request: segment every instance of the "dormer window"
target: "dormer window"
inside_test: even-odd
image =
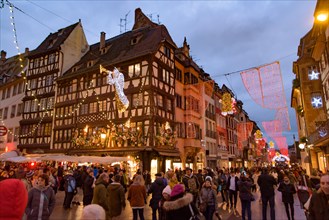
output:
[[[51,48],[54,44],[54,40],[52,38],[49,42],[49,44],[47,48],[47,49]]]
[[[133,45],[137,44],[140,40],[142,36],[143,35],[139,34],[135,36],[134,35],[131,39],[131,43],[130,41],[131,45]]]
[[[78,67],[73,67],[72,70],[72,72],[76,72],[78,69]]]
[[[94,61],[88,61],[87,66],[88,67],[92,67],[94,65]]]

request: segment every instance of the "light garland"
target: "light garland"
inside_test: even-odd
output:
[[[222,99],[219,100],[219,101],[222,105],[222,109],[221,114],[224,116],[231,114],[231,115],[236,113],[236,101],[231,95],[231,94],[226,92],[226,93],[223,94]]]

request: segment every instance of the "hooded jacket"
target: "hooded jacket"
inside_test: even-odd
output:
[[[98,178],[96,181],[94,190],[93,195],[92,204],[97,204],[103,207],[107,214],[108,214],[109,208],[107,192],[107,185],[108,185],[102,178]]]
[[[159,206],[159,201],[161,200],[162,196],[162,192],[165,187],[165,185],[163,179],[164,178],[157,178],[151,185],[149,191],[148,189],[148,193],[152,193],[152,197],[150,201],[150,205],[152,209],[157,209]]]
[[[131,207],[134,208],[142,208],[145,206],[146,202],[146,188],[144,185],[136,184],[138,183],[133,183],[130,187],[128,191],[128,198],[127,198],[130,203]]]
[[[199,214],[199,212],[193,202],[193,196],[191,193],[187,193],[182,197],[178,198],[172,201],[165,201],[163,205],[163,208],[166,213],[166,218],[169,219],[189,220],[192,216],[192,214],[189,205],[190,205],[192,209],[195,216]]]
[[[121,214],[122,210],[126,205],[125,200],[125,194],[123,186],[120,183],[116,182],[112,182],[107,188],[108,197],[109,211],[109,217],[113,217],[118,216]]]
[[[56,201],[54,192],[52,188],[48,186],[44,186],[44,187],[37,185],[29,191],[28,196],[28,203],[25,212],[27,216],[27,220],[33,220],[37,219],[48,220],[53,210],[54,210]]]
[[[0,182],[0,219],[2,219],[21,220],[25,210],[28,198],[28,195],[27,191],[23,182],[17,179],[8,179]]]

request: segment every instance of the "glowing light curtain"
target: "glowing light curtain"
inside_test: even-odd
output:
[[[274,121],[263,121],[262,124],[263,127],[268,136],[270,136],[272,139],[277,136],[281,136],[282,132],[282,128],[281,121],[277,120],[272,120]]]
[[[276,110],[275,120],[262,122],[264,129],[268,136],[269,136],[277,142],[277,146],[281,149],[285,148],[282,146],[287,146],[287,144],[282,142],[285,140],[282,137],[282,130],[291,130],[287,104],[283,85],[281,71],[279,62],[273,62],[273,63],[248,70],[240,73],[241,77],[246,89],[253,100],[264,108]],[[280,138],[274,138],[279,136]]]
[[[286,137],[282,136],[280,137],[275,137],[273,138],[275,141],[279,149],[286,148],[288,148]]]
[[[288,108],[286,105],[286,107],[278,109],[275,116],[275,120],[277,120],[281,122],[282,130],[282,131],[286,131],[291,130],[290,122],[289,117]]]
[[[255,102],[263,107],[263,108],[274,109],[282,108],[287,106],[283,86],[282,79],[279,62],[274,62],[274,63],[262,66],[245,71],[241,73],[242,80],[248,92]]]
[[[238,145],[238,149],[239,147],[240,151],[243,147],[243,142],[248,140],[248,138],[251,134],[253,126],[253,123],[251,122],[247,122],[243,123],[238,123],[237,126]]]

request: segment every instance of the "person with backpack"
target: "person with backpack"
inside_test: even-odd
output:
[[[73,176],[73,172],[72,170],[68,170],[66,176],[63,178],[65,182],[64,183],[64,188],[65,194],[63,206],[65,210],[70,208],[71,206],[72,200],[74,196],[76,193],[76,181],[74,177]]]
[[[185,191],[191,193],[193,196],[193,201],[195,205],[198,197],[200,185],[198,179],[193,173],[191,168],[187,167],[186,170],[186,175],[184,176],[182,181],[185,186]]]

